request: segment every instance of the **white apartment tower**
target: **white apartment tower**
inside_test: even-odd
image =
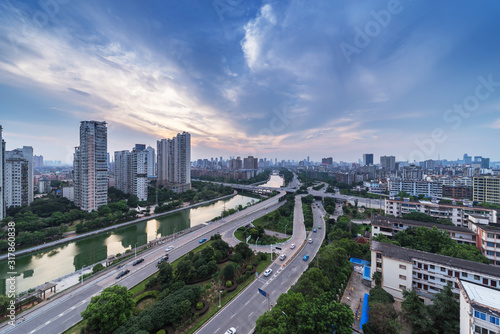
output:
[[[147,168],[148,166],[147,161],[148,152],[140,145],[136,145],[136,146],[131,153],[127,150],[115,152],[115,162],[114,166],[115,176],[115,187],[125,193],[136,195],[141,202],[147,200],[148,193],[147,188],[148,185],[147,180]]]
[[[33,179],[33,148],[30,146],[24,146],[23,148],[10,151],[4,151],[3,165],[4,201],[5,207],[20,206],[28,205],[33,202],[34,198]]]
[[[107,152],[107,133],[106,122],[90,121],[82,121],[80,128],[80,146],[75,148],[74,161],[74,190],[75,204],[83,210],[88,211],[97,210],[99,207],[107,204],[108,185]]]
[[[190,144],[191,140],[190,133],[184,132],[171,139],[162,139],[157,142],[157,177],[158,183],[167,187],[176,192],[182,192],[190,188],[191,178],[191,165],[190,167],[191,149]]]

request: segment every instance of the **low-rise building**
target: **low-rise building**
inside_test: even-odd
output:
[[[402,191],[407,193],[413,196],[417,196],[421,194],[425,195],[427,197],[442,197],[442,185],[437,182],[433,182],[417,180],[409,180],[393,179],[389,179],[388,184],[389,195],[394,196],[398,195]]]
[[[446,218],[451,220],[455,225],[459,226],[468,227],[468,222],[464,219],[469,215],[480,215],[488,218],[489,223],[497,223],[497,212],[493,209],[486,208],[469,205],[439,204],[438,202],[420,201],[411,201],[408,199],[399,199],[391,197],[385,200],[385,210],[387,215],[393,215],[399,218],[403,217],[404,214],[412,212],[421,212],[436,218]]]
[[[415,228],[420,227],[432,228],[435,227],[439,230],[445,232],[454,240],[458,243],[461,243],[476,246],[477,242],[477,234],[468,228],[434,223],[417,221],[398,218],[392,218],[381,216],[373,216],[371,220],[372,232],[372,237],[382,234],[386,236],[390,239],[397,233],[411,227]]]
[[[473,283],[466,281],[457,279],[458,287],[460,291],[460,334],[468,334],[472,333],[485,334],[495,334],[500,333],[500,291]]]
[[[371,255],[372,271],[381,273],[381,286],[397,300],[403,301],[403,290],[414,290],[425,304],[431,304],[434,295],[439,292],[450,282],[454,293],[459,294],[459,287],[455,280],[459,279],[496,290],[500,290],[500,267],[475,262],[411,249],[372,240],[371,245]],[[372,285],[376,284],[373,279]]]

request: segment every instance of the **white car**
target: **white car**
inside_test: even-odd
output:
[[[313,242],[312,238],[309,238],[308,242],[311,243]]]
[[[284,261],[286,259],[286,255],[284,254],[282,254],[279,259],[282,261]]]
[[[290,249],[293,249],[297,246],[295,244],[291,244]]]
[[[268,269],[264,272],[264,276],[266,276],[266,277],[270,275],[272,273],[272,269]]]
[[[225,333],[226,334],[236,334],[236,329],[233,327],[229,328]]]
[[[167,252],[174,250],[173,249],[175,248],[172,246],[169,247],[164,250]]]

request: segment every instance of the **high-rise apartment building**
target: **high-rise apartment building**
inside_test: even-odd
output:
[[[33,164],[34,168],[40,168],[44,166],[44,162],[43,157],[42,155],[36,156],[38,155],[34,155],[33,158]]]
[[[243,169],[258,169],[258,158],[254,158],[253,156],[248,156],[248,157],[243,159]]]
[[[191,188],[191,165],[190,161],[191,155],[191,138],[189,133],[184,132],[171,139],[162,139],[157,141],[157,182],[176,192],[182,192]]]
[[[10,151],[5,151],[4,156],[4,173],[3,177],[4,183],[4,201],[5,207],[20,206],[28,205],[33,202],[34,198],[33,177],[33,150],[31,146],[24,146],[23,148]]]
[[[327,157],[329,158],[322,158],[322,164],[325,164],[329,166],[333,165],[333,158],[331,157]]]
[[[82,121],[80,127],[80,146],[75,148],[74,161],[74,190],[75,204],[83,210],[88,211],[97,210],[99,207],[107,204],[108,185],[107,152],[107,133],[106,122],[92,121]]]
[[[2,127],[0,124],[0,219],[1,219],[5,218],[6,212],[5,213],[4,192],[4,174],[3,176],[4,170],[4,159],[5,147],[5,143],[2,137]]]
[[[395,170],[395,156],[381,156],[380,159],[380,164],[382,168],[390,170]]]
[[[473,178],[473,200],[482,203],[487,203],[500,205],[500,177],[480,176]]]
[[[373,164],[373,154],[363,154],[363,166],[367,166]]]
[[[147,176],[156,176],[156,158],[155,149],[150,146],[149,145],[146,149],[147,161]]]
[[[115,184],[115,188],[120,190],[127,194],[132,194],[131,183],[132,185],[130,174],[131,170],[131,166],[130,159],[131,158],[130,153],[127,149],[122,151],[114,151],[114,166]]]
[[[235,158],[237,159],[231,159],[229,162],[229,169],[232,170],[241,170],[242,168],[242,161],[240,157]]]
[[[145,145],[137,144],[131,152],[127,150],[114,152],[114,157],[115,161],[114,165],[115,183],[115,187],[125,193],[137,196],[140,201],[146,201],[148,196],[147,181],[147,158],[148,152],[145,148]]]

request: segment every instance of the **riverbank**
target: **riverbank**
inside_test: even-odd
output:
[[[184,207],[170,211],[158,214],[153,214],[149,216],[136,219],[126,222],[93,231],[78,235],[71,236],[61,239],[40,245],[24,249],[19,250],[14,253],[16,257],[56,246],[75,241],[81,239],[97,235],[103,233],[111,231],[130,225],[136,224],[142,222],[176,213],[185,210],[194,208],[212,203],[221,200],[235,196],[239,193],[235,190],[232,194],[220,197],[210,200],[194,204]],[[0,257],[0,261],[6,260],[9,254],[2,254]]]

